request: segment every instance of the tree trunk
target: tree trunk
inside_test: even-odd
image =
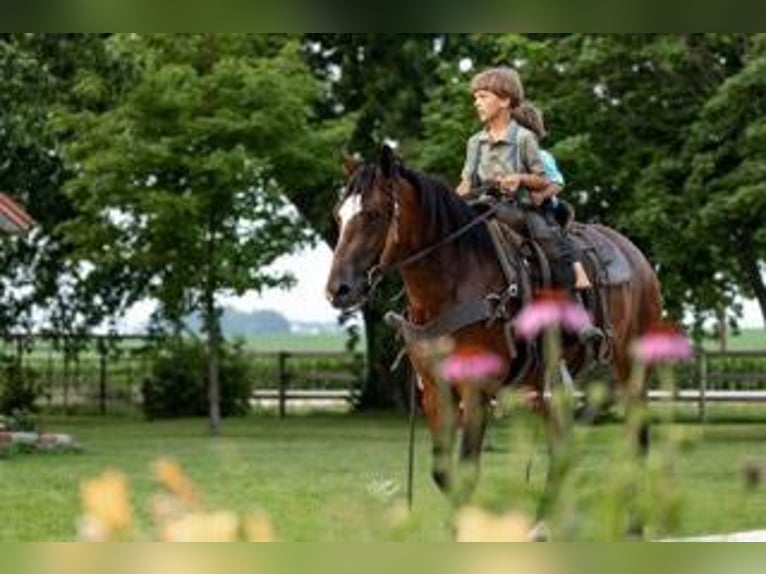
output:
[[[215,233],[214,226],[211,220],[208,242],[208,274],[204,297],[204,306],[203,317],[207,339],[207,364],[209,425],[211,434],[215,436],[220,434],[221,423],[220,360],[221,331],[220,318],[220,313],[215,303],[215,296],[217,284],[216,278],[215,243]]]
[[[766,286],[760,267],[759,261],[755,254],[751,241],[746,240],[742,242],[739,252],[739,259],[750,289],[757,301],[761,310],[765,330],[766,328]]]
[[[726,352],[728,348],[728,327],[726,311],[725,307],[721,306],[717,311],[717,333],[719,344],[719,350],[722,352]]]
[[[216,435],[220,434],[221,421],[220,396],[220,317],[214,303],[214,297],[210,293],[205,311],[205,320],[207,333],[208,383],[209,423],[211,434]]]

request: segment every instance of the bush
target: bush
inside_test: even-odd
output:
[[[160,350],[155,360],[150,375],[142,383],[143,409],[145,414],[149,419],[191,416],[204,416],[208,414],[208,402],[206,350],[200,342],[173,342]],[[220,373],[221,397],[221,415],[225,417],[246,415],[250,408],[251,380],[248,364],[240,345],[224,345],[222,349]]]
[[[34,412],[36,408],[35,403],[39,394],[39,389],[36,372],[31,369],[20,367],[15,360],[4,357],[2,361],[0,385],[0,413],[11,413],[15,411],[25,411]]]

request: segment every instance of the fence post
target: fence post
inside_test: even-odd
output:
[[[699,398],[698,413],[700,422],[705,423],[707,418],[706,401],[706,393],[708,385],[708,370],[707,355],[704,349],[699,349]]]
[[[279,417],[283,419],[286,415],[286,396],[288,381],[288,376],[286,366],[286,362],[289,354],[281,350],[278,354],[278,372],[279,394],[278,399]]]

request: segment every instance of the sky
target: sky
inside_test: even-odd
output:
[[[237,298],[224,299],[223,303],[239,311],[248,312],[268,309],[278,311],[292,321],[335,323],[339,314],[331,307],[324,297],[325,285],[332,257],[331,251],[323,242],[314,248],[310,248],[298,253],[280,258],[272,267],[276,270],[290,270],[298,280],[296,286],[288,291],[274,289],[268,290],[261,294],[253,293]],[[745,306],[745,314],[741,326],[747,328],[762,328],[763,324],[758,306],[755,301],[746,301]],[[131,311],[126,322],[130,329],[145,322],[151,312],[152,305],[144,302]]]
[[[332,259],[332,251],[322,242],[314,248],[305,250],[296,254],[282,257],[271,268],[275,270],[292,272],[298,283],[289,291],[270,289],[259,295],[255,293],[238,298],[226,299],[225,303],[240,311],[271,309],[278,311],[292,321],[313,322],[335,322],[339,314],[325,299],[325,286]]]
[[[293,322],[309,322],[336,323],[339,313],[331,307],[324,297],[325,285],[332,258],[332,251],[323,243],[316,247],[307,249],[298,253],[280,258],[271,268],[276,271],[291,271],[297,280],[296,285],[288,291],[276,289],[270,289],[260,294],[254,292],[241,297],[222,299],[223,304],[242,312],[250,312],[258,310],[276,310]],[[147,322],[154,307],[152,302],[145,301],[134,306],[128,313],[124,321],[124,326],[131,331],[140,331]]]

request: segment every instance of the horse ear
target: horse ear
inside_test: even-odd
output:
[[[380,162],[379,164],[381,171],[386,178],[391,178],[394,174],[396,163],[396,157],[392,148],[388,144],[384,144],[381,149]]]
[[[358,168],[361,162],[354,156],[345,149],[341,151],[344,173],[348,180]]]

